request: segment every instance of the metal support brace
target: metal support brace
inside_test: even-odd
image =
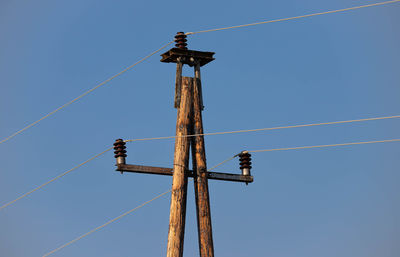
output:
[[[146,166],[126,164],[116,164],[117,168],[116,170],[121,172],[121,173],[125,172],[129,172],[149,174],[163,175],[172,176],[173,174],[173,169],[171,168],[158,167]],[[253,183],[253,176],[247,175],[216,172],[207,172],[207,178],[210,179],[236,182]],[[193,177],[193,171],[188,169],[187,173],[188,177]]]

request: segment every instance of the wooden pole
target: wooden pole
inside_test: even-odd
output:
[[[181,57],[178,57],[177,60],[176,74],[175,85],[175,89],[174,106],[175,108],[179,108],[179,106],[181,99],[181,94],[182,76],[182,69],[183,65],[181,59]]]
[[[193,78],[182,77],[181,98],[180,104],[178,110],[176,129],[176,133],[174,161],[174,167],[172,187],[170,211],[170,219],[168,236],[167,257],[183,257],[183,252],[186,208],[187,190],[187,176],[189,156],[190,139],[187,137],[179,137],[181,136],[188,135],[190,131],[190,127],[192,107],[193,83]]]
[[[197,219],[198,229],[199,249],[201,257],[214,257],[214,251],[212,233],[212,229],[210,208],[206,159],[204,137],[202,136],[192,137],[192,153],[194,176],[194,180],[196,203]],[[203,134],[202,111],[203,107],[200,73],[200,66],[198,63],[195,67],[195,76],[193,90],[193,109],[192,134]]]

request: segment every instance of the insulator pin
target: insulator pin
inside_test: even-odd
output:
[[[114,156],[116,159],[117,166],[119,164],[125,164],[125,157],[127,157],[127,153],[125,144],[127,144],[121,139],[117,139],[113,145],[114,145]]]
[[[245,151],[244,151],[239,154],[240,168],[242,171],[242,175],[246,175],[244,176],[251,175],[250,172],[251,168],[251,155],[249,152]]]
[[[177,32],[177,34],[175,36],[175,42],[176,42],[175,46],[178,48],[182,49],[187,50],[187,42],[186,44],[187,40],[186,37],[188,36],[183,32]]]

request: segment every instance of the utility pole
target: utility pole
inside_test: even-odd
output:
[[[214,253],[210,207],[208,185],[204,137],[199,135],[203,133],[202,113],[203,108],[202,91],[201,84],[200,67],[213,60],[214,53],[210,52],[191,51],[187,49],[186,36],[183,32],[178,32],[175,38],[177,49],[172,49],[162,55],[162,62],[173,62],[176,57],[177,68],[175,88],[175,107],[178,108],[182,106],[176,105],[183,96],[183,89],[179,88],[185,85],[181,81],[182,65],[186,64],[190,66],[194,66],[194,77],[189,80],[193,82],[192,101],[192,114],[190,118],[191,128],[190,134],[199,136],[191,137],[192,161],[196,207],[198,231],[199,249],[201,257],[214,257]],[[173,215],[172,210],[172,200],[171,203],[171,215]],[[169,253],[166,255],[169,257]]]
[[[200,71],[200,67],[214,60],[214,53],[188,50],[186,42],[186,35],[179,31],[175,37],[176,47],[171,49],[162,55],[161,62],[176,63],[177,67],[176,72],[174,107],[178,110],[176,126],[176,134],[174,160],[173,168],[169,168],[126,164],[126,152],[125,142],[118,138],[114,144],[117,171],[164,175],[173,176],[170,212],[170,218],[167,249],[167,257],[183,257],[183,252],[186,211],[188,177],[193,177],[195,194],[200,257],[214,257],[214,252],[208,184],[208,179],[249,183],[253,182],[253,178],[250,173],[251,165],[249,152],[244,151],[240,153],[240,167],[242,174],[223,173],[207,171],[205,148],[202,117],[203,104]],[[188,77],[182,77],[182,68],[184,64],[194,67],[194,78]],[[189,161],[189,146],[192,150],[192,170],[188,169]]]
[[[200,70],[200,66],[199,62],[195,62],[195,73],[193,95],[193,112],[192,129],[191,134],[197,135],[199,136],[192,137],[192,158],[194,174],[194,182],[198,231],[199,249],[201,257],[214,257],[214,250],[212,234],[212,228],[210,206],[208,185],[205,146],[203,132],[202,112],[203,106],[202,102]]]
[[[188,136],[190,129],[192,107],[193,83],[192,79],[184,77],[182,81],[180,105],[178,111],[176,129],[175,154],[174,157],[174,166],[170,212],[170,217],[167,252],[167,257],[179,257],[183,256],[183,249],[185,226],[186,211],[187,191],[187,186],[188,178],[187,173],[189,161],[189,154],[190,138],[181,136]]]

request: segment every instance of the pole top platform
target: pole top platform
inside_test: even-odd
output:
[[[161,62],[171,63],[177,63],[179,60],[182,64],[186,64],[190,66],[194,66],[197,62],[202,66],[214,60],[213,55],[216,53],[212,52],[207,52],[188,50],[187,45],[187,35],[183,32],[178,32],[175,36],[175,48],[173,48],[161,55],[162,57]]]
[[[198,61],[200,65],[201,66],[202,66],[216,59],[214,57],[213,59],[214,52],[207,52],[190,50],[179,48],[173,48],[168,51],[162,54],[161,53],[162,59],[159,61],[167,63],[176,63],[178,62],[178,58],[181,57],[181,62],[190,66],[194,66],[194,61]]]

